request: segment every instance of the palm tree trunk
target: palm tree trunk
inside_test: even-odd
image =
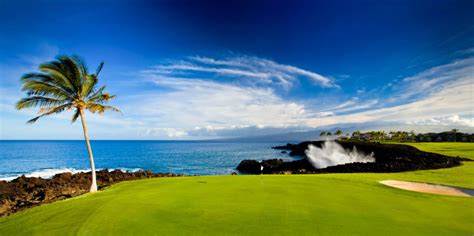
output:
[[[86,142],[89,155],[90,159],[91,170],[92,176],[92,183],[90,188],[90,192],[96,192],[97,190],[96,175],[95,170],[95,166],[92,152],[91,145],[90,145],[88,133],[84,117],[84,114],[82,109],[79,109],[81,119],[83,128],[84,136]]]

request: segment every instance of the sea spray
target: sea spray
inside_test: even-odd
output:
[[[307,150],[305,152],[309,159],[312,165],[316,168],[325,168],[329,166],[333,166],[338,165],[357,162],[362,163],[375,162],[374,154],[366,155],[362,153],[358,152],[357,148],[354,146],[352,150],[348,150],[344,149],[341,145],[336,142],[332,141],[327,141],[322,144],[321,149],[313,145],[309,145]]]

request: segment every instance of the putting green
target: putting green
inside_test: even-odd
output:
[[[190,177],[174,178],[159,178],[119,183],[103,191],[34,208],[0,219],[0,235],[22,235],[26,234],[59,235],[69,234],[96,235],[100,234],[213,235],[233,234],[272,235],[296,234],[301,235],[388,235],[472,235],[474,231],[474,198],[442,196],[407,191],[380,185],[378,181],[386,179],[398,179],[441,183],[464,187],[474,187],[474,166],[467,162],[463,166],[447,169],[389,174],[332,174],[310,175],[230,176]],[[471,152],[468,145],[468,150],[458,153],[474,159],[474,151]]]

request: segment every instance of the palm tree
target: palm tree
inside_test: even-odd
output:
[[[339,129],[335,132],[336,137],[337,136],[339,136],[343,134],[343,131]]]
[[[323,131],[321,132],[320,133],[321,138],[322,136],[326,136],[327,135],[325,131]]]
[[[383,130],[379,131],[378,132],[379,140],[384,141],[385,139],[385,131]]]
[[[389,135],[391,141],[396,141],[397,137],[397,133],[395,131],[391,131],[390,130]]]
[[[89,155],[92,175],[92,182],[90,192],[97,191],[96,175],[94,161],[84,116],[85,110],[95,113],[102,113],[108,110],[121,112],[116,108],[105,104],[116,97],[104,92],[105,85],[97,89],[98,80],[98,76],[104,64],[103,61],[98,67],[95,74],[89,74],[87,67],[84,61],[76,56],[58,56],[56,60],[39,65],[39,72],[27,73],[22,76],[21,81],[23,85],[22,91],[26,91],[27,97],[23,98],[17,102],[16,107],[19,110],[34,107],[40,107],[38,115],[27,122],[31,124],[36,122],[39,118],[66,111],[73,110],[72,122],[75,122],[80,116],[82,124],[85,139]]]
[[[352,134],[352,138],[356,138],[357,140],[361,140],[360,139],[361,132],[358,130],[354,131]]]
[[[416,134],[412,129],[410,132],[411,141],[414,142],[416,138]]]
[[[453,132],[454,136],[454,142],[456,142],[456,134],[458,130],[459,129],[452,129],[451,131]]]

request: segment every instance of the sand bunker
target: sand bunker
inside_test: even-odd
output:
[[[468,197],[474,195],[474,190],[448,186],[435,184],[423,183],[403,181],[391,180],[380,181],[382,184],[396,188],[412,191],[428,193],[436,194],[440,195],[459,196],[463,196]]]

